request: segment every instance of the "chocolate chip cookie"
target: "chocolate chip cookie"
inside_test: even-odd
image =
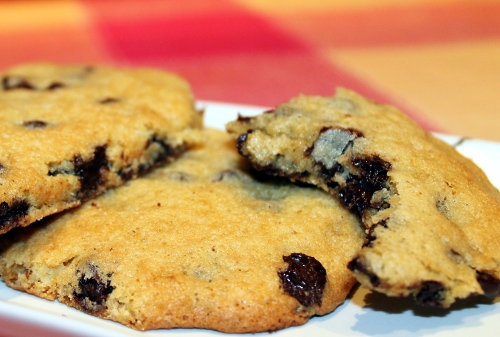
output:
[[[153,69],[120,69],[96,66],[67,66],[48,64],[31,64],[16,67],[0,74],[0,192],[0,233],[4,233],[15,227],[25,226],[48,215],[76,206],[111,187],[119,185],[147,171],[152,167],[172,160],[180,155],[189,144],[196,142],[198,138],[190,130],[198,127],[201,122],[201,115],[195,110],[191,91],[186,81],[175,75]]]
[[[3,241],[0,257],[0,273],[7,285],[50,300],[57,300],[96,316],[117,321],[138,330],[181,327],[213,329],[226,332],[246,332],[271,331],[305,323],[311,316],[327,314],[344,301],[355,281],[347,266],[363,243],[364,235],[355,216],[343,208],[325,192],[315,188],[298,187],[288,181],[253,175],[245,161],[237,153],[234,142],[228,134],[222,131],[206,129],[206,143],[186,152],[176,161],[85,203],[81,206],[22,229],[15,229],[0,237]]]
[[[333,195],[360,219],[366,230],[366,241],[363,248],[348,265],[363,285],[391,296],[413,296],[418,303],[431,306],[448,307],[457,299],[479,294],[497,297],[500,287],[500,194],[479,168],[448,145],[423,130],[396,108],[377,104],[351,91],[340,89],[334,97],[299,96],[257,117],[241,117],[227,125],[228,131],[236,138],[239,152],[251,162],[254,167],[272,176],[280,176],[318,186]]]

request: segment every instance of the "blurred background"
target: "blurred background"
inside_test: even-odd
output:
[[[96,0],[0,1],[0,68],[4,69],[19,63],[37,61],[158,67],[175,72],[189,80],[198,99],[264,106],[273,106],[301,93],[308,94],[333,95],[336,86],[343,86],[357,91],[377,101],[397,106],[427,129],[458,135],[500,141],[500,0],[291,0],[287,1],[255,0]]]

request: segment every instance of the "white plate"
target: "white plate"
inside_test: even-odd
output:
[[[441,310],[417,307],[408,299],[398,299],[390,298],[358,288],[346,302],[332,313],[323,317],[314,317],[306,325],[286,329],[273,333],[274,337],[351,336],[396,336],[401,337],[424,336],[444,337],[495,336],[500,336],[500,299],[492,303],[478,298],[461,302],[451,310]],[[162,330],[144,332],[139,332],[125,327],[119,324],[90,316],[56,302],[47,301],[6,287],[4,283],[0,283],[0,337],[23,336],[51,337],[68,336],[123,336],[170,336],[181,337],[228,336],[224,334],[206,330],[186,329]],[[451,144],[456,144],[459,151],[476,162],[486,173],[495,186],[500,187],[500,143],[468,139],[464,140],[453,136],[437,135]],[[222,129],[225,123],[236,118],[238,114],[247,116],[261,113],[265,108],[210,102],[202,102],[199,106],[205,108],[205,125]],[[270,335],[266,333],[258,335]]]

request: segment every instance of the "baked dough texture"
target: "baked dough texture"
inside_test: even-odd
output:
[[[204,131],[204,143],[184,153],[178,160],[85,203],[79,207],[51,217],[26,228],[13,230],[1,237],[0,274],[8,286],[51,300],[57,300],[96,316],[116,321],[139,330],[177,327],[213,329],[226,332],[246,332],[271,331],[305,323],[311,316],[327,314],[344,301],[356,280],[346,266],[364,242],[364,235],[355,216],[341,207],[338,201],[319,189],[295,186],[286,180],[272,179],[252,175],[245,161],[236,151],[234,140],[226,132],[209,129]]]
[[[190,132],[201,125],[201,114],[195,110],[191,91],[187,82],[178,76],[158,70],[148,69],[124,69],[96,66],[69,66],[49,64],[29,64],[15,67],[0,74],[0,214],[0,233],[4,233],[12,228],[25,226],[44,217],[78,205],[112,187],[134,178],[159,164],[173,160],[192,144],[198,141],[195,132]]]
[[[226,126],[237,142],[238,151],[258,169],[270,175],[284,177],[318,186],[336,197],[360,219],[366,230],[366,242],[355,258],[349,263],[349,267],[362,285],[388,295],[400,297],[413,296],[419,304],[448,308],[456,299],[482,294],[492,297],[498,296],[500,281],[500,194],[476,165],[461,155],[452,147],[432,136],[394,107],[377,104],[347,89],[339,89],[335,97],[299,96],[257,117],[240,117]]]

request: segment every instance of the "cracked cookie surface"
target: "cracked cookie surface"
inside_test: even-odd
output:
[[[147,69],[124,69],[96,66],[66,66],[50,64],[30,64],[9,69],[0,75],[0,141],[0,233],[4,233],[12,228],[25,226],[48,215],[79,205],[82,201],[94,197],[110,187],[116,186],[145,172],[154,166],[172,160],[181,154],[188,145],[197,141],[194,133],[189,131],[200,126],[202,116],[194,109],[192,94],[187,82],[178,76],[157,70]]]
[[[23,229],[16,229],[2,236],[3,246],[0,256],[0,272],[7,285],[51,300],[55,299],[99,317],[114,320],[140,330],[177,327],[213,329],[228,332],[270,331],[305,323],[311,316],[327,314],[344,301],[356,280],[346,266],[363,243],[364,235],[355,216],[343,208],[325,192],[314,188],[300,188],[285,180],[272,180],[253,175],[248,166],[236,151],[234,142],[228,134],[222,131],[206,129],[205,143],[188,151],[176,161],[85,203],[81,206]]]
[[[226,126],[236,140],[239,152],[251,162],[254,167],[270,175],[280,176],[318,186],[332,194],[348,209],[358,216],[366,230],[366,241],[363,248],[348,265],[363,285],[391,296],[413,296],[419,304],[448,308],[456,299],[478,294],[497,297],[500,287],[500,222],[500,194],[478,167],[450,146],[432,136],[395,108],[374,103],[351,91],[340,89],[334,97],[300,96],[256,117],[241,117]]]

